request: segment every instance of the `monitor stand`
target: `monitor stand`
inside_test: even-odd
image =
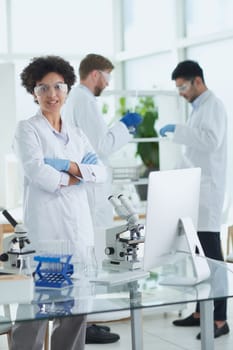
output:
[[[168,276],[161,280],[160,283],[162,285],[175,285],[190,286],[195,285],[209,278],[210,276],[210,271],[208,263],[203,250],[196,231],[192,221],[188,216],[184,218],[180,218],[179,223],[179,229],[178,236],[184,235],[186,236],[188,247],[188,251],[191,255],[192,262],[194,271],[194,276],[191,277],[187,276]]]

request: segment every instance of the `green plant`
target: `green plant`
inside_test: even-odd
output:
[[[157,131],[155,130],[154,125],[158,117],[158,112],[156,107],[154,101],[153,97],[140,97],[137,104],[135,107],[135,112],[139,113],[143,118],[142,122],[138,127],[136,132],[135,137],[140,138],[158,137]],[[140,156],[146,168],[153,169],[159,169],[159,146],[158,142],[139,142],[137,145],[137,149],[136,154]],[[118,114],[122,116],[130,109],[127,107],[126,98],[122,96],[119,100]]]
[[[155,123],[158,118],[158,112],[152,97],[146,97],[142,98],[139,98],[139,101],[134,111],[138,113],[143,117],[143,121],[138,127],[136,132],[135,137],[141,138],[158,137],[157,132],[154,127]],[[158,142],[139,142],[137,146],[137,153],[141,158],[144,164],[148,168],[159,169],[159,146]]]

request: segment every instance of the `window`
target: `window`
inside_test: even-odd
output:
[[[124,24],[124,50],[134,50],[139,47],[141,51],[153,49],[157,47],[162,47],[170,45],[174,37],[174,6],[175,2],[171,0],[156,1],[152,0],[128,0],[123,2]]]
[[[112,30],[112,2],[108,0],[100,0],[96,1],[90,0],[69,0],[65,1],[61,0],[19,0],[12,0],[12,45],[13,53],[31,53],[36,52],[48,54],[82,54],[92,52],[97,52],[108,55],[112,55],[113,51]]]
[[[161,89],[168,85],[171,87],[171,73],[175,63],[173,63],[172,56],[169,52],[165,54],[160,54],[143,58],[131,60],[125,62],[125,89],[149,89],[156,88]]]
[[[185,0],[186,8],[186,32],[187,36],[198,36],[213,33],[219,32],[224,30],[233,29],[233,20],[232,22],[233,14],[233,4],[232,0],[194,0]]]
[[[7,51],[7,29],[6,12],[6,1],[4,0],[0,0],[0,12],[1,16],[0,21],[0,53],[6,53]]]

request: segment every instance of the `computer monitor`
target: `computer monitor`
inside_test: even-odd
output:
[[[202,259],[196,260],[196,247],[201,255],[205,256],[196,233],[198,215],[201,171],[201,168],[191,168],[189,169],[179,169],[175,170],[151,172],[149,177],[146,218],[143,268],[147,271],[161,265],[168,260],[171,255],[179,250],[184,250],[189,251],[193,259],[195,273],[197,283],[209,277],[209,268],[206,259]],[[180,235],[181,226],[184,234]]]

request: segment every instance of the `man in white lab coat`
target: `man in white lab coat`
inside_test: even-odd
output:
[[[100,55],[94,54],[88,54],[81,62],[79,68],[80,84],[72,89],[66,102],[64,107],[63,114],[64,118],[76,126],[80,127],[84,132],[88,138],[93,148],[98,155],[103,164],[108,165],[109,161],[108,159],[111,154],[116,151],[129,142],[132,138],[132,133],[141,121],[141,117],[136,113],[127,113],[121,120],[117,122],[109,129],[97,105],[96,97],[100,96],[102,92],[109,83],[111,75],[111,72],[114,68],[113,64],[106,58]],[[111,193],[111,174],[109,173],[108,181],[104,184],[95,185],[88,189],[89,204],[91,205],[94,228],[105,228],[112,225],[113,214],[111,205],[108,202],[108,198]]]
[[[166,136],[167,132],[174,133],[173,142],[185,145],[185,151],[184,156],[180,165],[181,168],[194,167],[200,167],[202,171],[201,182],[198,228],[198,235],[205,254],[207,257],[219,260],[223,260],[221,248],[220,233],[221,217],[225,192],[226,172],[227,150],[227,118],[225,109],[222,103],[207,87],[205,83],[202,69],[196,61],[187,60],[178,64],[172,74],[172,80],[174,80],[180,96],[184,97],[192,106],[192,112],[186,124],[169,124],[164,126],[160,131],[161,136]],[[226,321],[227,317],[226,312],[226,300],[222,299],[214,302],[214,336],[219,337],[230,332]],[[196,326],[200,325],[200,318],[199,305],[197,305],[196,312],[184,319],[176,320],[172,323],[177,326]],[[196,337],[200,340],[200,332]]]
[[[67,100],[63,110],[63,117],[73,125],[82,129],[88,138],[93,148],[98,155],[103,164],[109,165],[109,156],[126,144],[132,139],[132,134],[137,126],[142,121],[141,116],[136,113],[128,113],[124,116],[113,127],[108,128],[100,111],[97,104],[96,97],[100,96],[102,92],[109,83],[112,71],[114,67],[110,60],[100,55],[94,54],[88,54],[81,62],[79,68],[80,84],[72,89]],[[89,205],[91,209],[92,217],[95,231],[105,228],[113,225],[113,213],[112,208],[107,199],[111,193],[111,187],[112,177],[109,170],[107,182],[100,184],[94,184],[87,189]],[[86,343],[109,343],[119,340],[118,334],[110,333],[107,327],[93,325],[87,327],[86,338]]]

